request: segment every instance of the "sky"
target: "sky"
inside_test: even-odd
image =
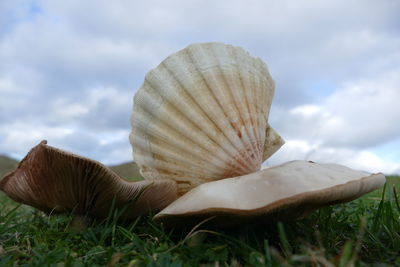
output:
[[[50,145],[110,164],[115,164],[132,160],[132,149],[127,138],[131,129],[129,119],[133,102],[133,95],[143,82],[145,74],[169,55],[192,43],[216,41],[243,47],[253,55],[265,61],[276,84],[276,90],[269,121],[287,143],[264,164],[269,166],[296,159],[343,164],[356,169],[389,174],[400,173],[400,69],[400,0],[325,0],[272,1],[198,0],[179,1],[81,0],[58,1],[46,0],[0,0],[0,153],[20,159],[35,145],[45,138]]]

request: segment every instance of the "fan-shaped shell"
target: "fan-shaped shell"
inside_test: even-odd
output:
[[[283,144],[283,139],[268,125],[268,116],[274,92],[274,83],[265,64],[261,59],[253,57],[242,48],[220,43],[204,43],[191,45],[167,58],[157,67],[148,73],[143,84],[134,97],[134,106],[131,118],[132,130],[130,137],[135,161],[141,169],[141,174],[147,179],[157,179],[164,178],[176,180],[182,193],[199,184],[210,181],[247,174],[259,170],[263,161],[271,155]]]

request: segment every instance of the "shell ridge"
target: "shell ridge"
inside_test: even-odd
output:
[[[152,92],[148,91],[148,93],[142,93],[141,96],[142,102],[137,102],[138,104],[135,108],[137,111],[142,110],[141,112],[142,116],[134,118],[136,128],[135,132],[136,140],[132,139],[132,143],[134,143],[137,150],[141,149],[145,151],[146,144],[145,140],[142,141],[143,145],[139,144],[140,141],[139,141],[141,134],[138,134],[141,128],[148,128],[144,127],[140,127],[141,124],[145,124],[148,125],[150,121],[143,118],[147,117],[151,117],[155,115],[154,114],[150,115],[151,116],[145,114],[149,113],[153,110],[149,110],[149,106],[145,105],[146,101],[145,97],[148,95],[149,96],[154,96],[154,94],[158,94],[159,92],[158,90],[154,90],[156,89],[151,87],[151,81],[147,80],[147,87],[150,91],[150,87]],[[208,176],[216,177],[214,176],[219,175],[224,172],[224,168],[220,166],[217,166],[217,170],[212,174],[208,174]],[[171,143],[171,141],[177,141],[181,139],[177,139],[170,137],[166,136],[167,139],[162,139],[169,143]],[[151,147],[150,149],[153,155],[159,155],[161,154],[155,152],[155,148],[153,143],[151,143]],[[148,134],[154,137],[154,134],[160,132],[160,130],[153,132],[153,131],[149,129]],[[181,148],[188,148],[188,145],[184,146],[180,145]],[[167,124],[168,128],[176,130],[176,128],[172,128]],[[225,166],[230,163],[224,162],[225,163],[221,166]],[[156,168],[154,161],[151,165]],[[165,122],[163,119],[160,123]],[[161,176],[163,174],[159,172],[158,172]],[[160,122],[156,125],[159,126]],[[166,104],[169,101],[165,101]],[[169,120],[165,121],[169,123]],[[159,166],[159,164],[155,164],[158,166]],[[192,131],[187,131],[190,132],[194,132]],[[200,166],[203,167],[204,169],[204,166]],[[187,164],[186,167],[188,167]],[[169,157],[164,157],[167,158]],[[213,163],[216,161],[212,162]]]
[[[151,166],[153,161],[147,160],[151,154],[151,145],[149,139],[145,138],[146,149],[139,150],[135,148],[135,142],[138,137],[144,135],[141,131],[137,126],[137,121],[139,121],[140,116],[134,114],[140,114],[140,111],[144,109],[138,104],[133,106],[133,111],[131,117],[132,133],[129,135],[129,139],[132,145],[133,155],[134,160],[138,165],[140,174],[147,179],[155,179],[155,174],[158,174],[157,168],[152,170],[152,175],[144,175],[145,172],[150,173],[147,171],[149,168],[145,166]],[[134,96],[134,103],[141,103],[137,101],[137,100],[140,93],[140,89]],[[147,129],[150,122],[148,121],[145,126],[145,129]]]
[[[260,128],[259,126],[258,128],[259,134],[262,144],[266,143],[265,142],[266,138],[266,134],[265,129],[267,127],[268,121],[268,117],[264,117],[264,107],[266,103],[261,103],[261,106],[256,105],[256,109],[258,110],[257,114],[261,114],[258,116]],[[255,80],[256,84],[257,92],[256,98],[257,96],[258,101],[262,101],[264,100],[263,95],[263,89],[262,91],[263,86],[262,79],[261,75],[257,75]],[[257,60],[253,61],[254,67],[256,69],[259,64],[259,63]],[[264,146],[263,144],[263,148],[264,148]]]
[[[228,135],[224,131],[223,133],[227,138],[233,144],[236,149],[240,149],[242,148],[237,146],[237,143],[241,143],[243,148],[244,146],[243,140],[239,138],[229,119],[227,112],[221,104],[217,102],[220,108],[228,122],[231,131],[236,134]],[[199,65],[193,60],[193,56],[188,48],[188,52],[191,57],[193,62],[196,69],[200,75],[204,83],[212,94],[214,98],[218,100],[219,98],[214,91],[212,87],[204,74],[205,73]],[[236,165],[240,165],[248,163],[247,158],[243,159],[241,154],[239,157],[237,152],[236,154],[232,156],[231,165],[235,166]],[[252,161],[250,166],[246,164],[247,169],[246,174],[254,170],[254,165]],[[205,48],[199,48],[203,54],[206,53]],[[219,67],[219,64],[214,63],[214,70]],[[229,96],[232,101],[233,98],[231,93]],[[232,171],[231,169],[228,175],[232,175]],[[215,75],[211,75],[212,78],[215,79]],[[222,73],[220,67],[219,69],[220,73]],[[215,52],[210,49],[211,53]],[[245,149],[244,153],[247,154],[247,152]],[[233,137],[236,140],[232,140]],[[215,58],[215,53],[214,56]]]
[[[252,103],[257,103],[257,96],[259,88],[258,87],[257,78],[256,80],[257,75],[257,71],[254,58],[253,57],[251,61],[250,59],[249,61],[248,56],[244,58],[246,58],[251,68],[249,70],[253,71],[255,73],[251,73],[254,75],[250,75],[249,82],[252,86],[253,84],[253,90],[249,90],[251,91],[252,100]],[[262,123],[260,121],[260,114],[257,105],[250,105],[251,108],[253,108],[255,116],[254,120],[255,122],[255,126],[253,127],[254,133],[255,131],[256,140],[259,140],[260,142],[264,142],[264,141],[260,132],[261,127]],[[263,152],[263,147],[258,148],[260,149],[261,155]],[[248,54],[247,52],[243,50],[243,51],[247,56]]]
[[[188,168],[195,172],[197,175],[200,174],[206,175],[207,173],[196,171],[201,168],[199,166],[196,170],[196,168],[192,168],[193,166],[189,164],[188,164],[184,166],[180,166],[176,164],[173,162],[157,160],[154,160],[154,166],[152,167],[157,167],[157,169],[160,175],[157,179],[162,178],[166,178],[166,176],[171,177],[175,177],[175,180],[191,178],[191,179],[204,180],[208,180],[201,177],[200,178],[187,172]],[[204,167],[201,169],[204,171]]]
[[[257,73],[254,73],[254,75],[250,75],[250,83],[253,84],[254,88],[253,96],[254,102],[252,103],[256,103],[253,108],[254,108],[256,116],[255,121],[256,119],[256,128],[255,126],[254,130],[256,133],[257,139],[261,141],[259,142],[264,142],[264,137],[263,139],[261,132],[262,126],[262,122],[260,119],[261,115],[260,117],[261,112],[259,111],[260,109],[257,104],[257,102],[259,95],[259,91],[261,90],[259,86],[259,82]],[[251,65],[251,69],[255,72],[257,71],[255,61],[257,60],[249,60],[249,64]],[[261,150],[263,149],[262,147]]]
[[[233,58],[235,62],[235,64],[233,64],[233,68],[235,68],[238,75],[238,81],[240,82],[241,88],[243,88],[244,94],[243,92],[245,103],[246,108],[247,106],[247,110],[250,122],[251,127],[245,127],[246,131],[250,132],[249,133],[250,139],[254,139],[250,143],[252,144],[253,148],[253,150],[257,153],[255,153],[257,163],[261,162],[261,158],[262,152],[259,145],[258,144],[260,141],[257,137],[255,133],[255,120],[253,117],[253,113],[249,103],[250,101],[249,97],[252,97],[248,95],[251,94],[252,88],[248,88],[248,86],[246,86],[242,72],[245,69],[241,69],[237,66],[239,66],[239,56],[237,52],[231,47],[229,52],[233,55]]]
[[[222,75],[221,76],[226,88],[228,88],[231,90],[227,90],[229,95],[230,103],[232,103],[232,106],[235,113],[235,117],[238,117],[241,122],[242,125],[245,125],[244,120],[241,114],[237,105],[237,99],[233,93],[232,94],[233,89],[230,84],[227,80],[225,74],[227,74],[222,67],[222,63],[217,60],[217,67]],[[240,155],[243,161],[251,163],[251,168],[252,170],[256,170],[258,166],[256,162],[247,160],[251,158],[251,153],[247,150],[249,149],[244,149],[244,151],[239,151]],[[242,140],[244,139],[239,137],[240,141],[243,146],[243,148],[247,148],[246,141],[250,144],[250,146],[254,148],[254,147],[248,135],[247,129],[245,128],[246,134],[247,136],[242,135],[244,136],[241,137],[246,137],[247,140]],[[211,52],[216,59],[218,59],[215,49],[212,49]],[[231,121],[230,125],[232,130],[236,132],[236,130],[233,126]],[[224,108],[222,107],[224,111],[226,117],[229,118]],[[229,64],[228,66],[232,67],[235,64]],[[239,157],[238,161],[242,161]],[[242,157],[241,153],[244,153]]]
[[[258,59],[257,62],[260,68],[263,69],[263,72],[269,75],[263,75],[262,77],[267,87],[271,88],[273,90],[262,90],[263,94],[263,99],[268,102],[264,105],[265,109],[263,113],[268,119],[270,111],[272,105],[272,101],[274,94],[275,88],[275,84],[270,75],[265,63],[262,60]]]
[[[201,165],[194,163],[196,162],[194,158],[192,158],[197,156],[194,154],[192,154],[188,156],[185,152],[180,154],[173,150],[161,150],[159,149],[159,145],[153,144],[152,147],[152,155],[157,155],[158,157],[156,158],[169,158],[175,160],[181,159],[186,165],[187,166],[196,166],[200,169],[204,169],[204,165]],[[141,137],[137,137],[134,143],[137,150],[142,150],[146,148],[145,142],[146,144],[146,139]],[[217,171],[222,169],[221,166],[216,165],[212,162],[210,162],[208,166],[209,166],[209,169],[213,169],[217,174],[219,172]],[[169,146],[170,147],[176,144],[168,144]],[[203,163],[204,164],[204,161],[202,161]],[[168,162],[170,161],[165,161]]]
[[[195,100],[191,94],[191,93],[185,90],[185,87],[181,82],[175,73],[173,73],[166,65],[165,68],[168,72],[176,81],[179,85],[197,106],[198,108],[209,121],[210,122],[214,125],[214,127],[222,132],[222,131],[218,125],[204,110]],[[223,147],[222,147],[217,143],[215,139],[206,132],[205,135],[212,142],[217,146],[221,148],[224,153],[229,157],[233,157],[235,155],[233,155]],[[229,164],[229,162],[220,157],[221,156],[211,150],[206,146],[202,146],[201,143],[197,143],[199,146],[212,153],[215,153],[215,156],[219,159],[227,164]],[[169,103],[175,107],[177,111],[179,111],[182,116],[184,117],[194,125],[196,125],[195,121],[193,121],[189,116],[188,118],[187,113],[185,113],[179,110],[175,105],[170,102]],[[244,166],[240,166],[241,170],[243,171],[247,171],[247,168]],[[224,134],[225,138],[230,141],[228,137]],[[194,140],[190,139],[195,142],[198,140]],[[230,144],[233,146],[232,142]],[[161,64],[165,64],[164,62]],[[197,129],[201,130],[200,128]]]
[[[236,65],[238,72],[239,79],[242,86],[242,88],[250,88],[246,90],[245,91],[245,97],[246,103],[249,113],[249,115],[252,127],[251,126],[252,135],[255,141],[259,140],[259,137],[256,130],[257,128],[255,115],[257,117],[256,111],[255,111],[253,106],[249,104],[255,102],[255,100],[253,92],[252,83],[248,81],[252,78],[244,77],[246,76],[242,75],[242,71],[246,71],[249,74],[252,72],[249,68],[249,63],[247,57],[241,57],[243,53],[245,53],[244,49],[235,50],[231,48],[233,53]],[[242,62],[243,60],[246,65],[246,68],[241,71],[239,71],[239,67],[238,66],[239,62]],[[262,152],[260,147],[256,145],[256,151],[257,149],[260,155]],[[253,77],[253,75],[250,75],[247,76]]]
[[[190,92],[185,89],[186,88],[182,83],[175,73],[171,71],[166,65],[165,68],[168,72],[185,92],[190,99],[195,103],[199,111],[201,111],[203,116],[207,118],[207,119],[216,129],[221,130],[217,123],[204,111],[203,107],[199,105]],[[181,112],[178,108],[179,112],[193,124],[196,125],[196,122],[191,119],[191,118],[187,116],[187,113],[183,112]],[[205,137],[206,136],[214,143],[218,146],[220,146],[219,145],[214,138],[207,133],[205,133]],[[227,156],[231,156],[231,154],[222,147],[223,151],[225,152]],[[164,61],[159,65],[165,65]],[[226,135],[224,135],[227,140],[229,140]],[[197,127],[200,131],[201,129]],[[208,150],[208,151],[213,152],[213,151]]]
[[[191,54],[189,49],[186,51],[185,51],[191,59],[194,64],[193,64],[200,75],[201,79],[202,77],[203,82],[206,86],[209,91],[213,96],[216,99],[218,99],[212,89],[203,73],[193,59],[193,55]],[[223,134],[233,147],[237,148],[237,146],[235,144],[226,134],[213,119],[212,120],[215,125],[221,132]],[[251,172],[251,169],[249,170],[248,166],[244,165],[244,163],[242,162],[238,162],[238,164],[244,166],[247,172]],[[222,108],[220,103],[217,102],[217,103],[219,107],[223,112],[226,117],[227,115],[224,109]],[[232,158],[236,156],[234,155],[229,155],[233,157]]]
[[[158,158],[164,157],[169,158],[176,160],[180,160],[190,166],[196,166],[199,170],[203,170],[206,162],[210,164],[208,167],[216,172],[221,169],[221,166],[215,164],[215,161],[207,160],[203,157],[198,156],[199,153],[190,153],[191,151],[187,149],[183,149],[179,151],[172,149],[176,144],[168,142],[164,142],[163,145],[167,146],[170,150],[165,149],[161,146],[157,144],[153,144],[153,149],[152,154],[159,156]],[[135,145],[137,149],[144,149],[145,147],[144,142],[145,144],[145,139],[140,137],[136,140]],[[203,162],[197,164],[195,158],[199,159]],[[188,147],[183,145],[182,147]],[[169,162],[168,160],[164,162]]]
[[[249,116],[250,112],[247,104],[247,100],[245,92],[243,90],[245,88],[240,76],[241,70],[237,68],[236,64],[231,64],[230,67],[235,70],[231,72],[234,77],[234,72],[236,71],[239,77],[238,76],[237,80],[240,81],[241,87],[239,88],[243,89],[237,91],[242,91],[244,92],[241,92],[241,96],[237,96],[233,93],[232,92],[234,91],[230,84],[227,80],[226,75],[226,71],[224,71],[222,67],[221,69],[221,73],[225,74],[223,75],[222,76],[224,81],[227,87],[231,89],[229,91],[233,100],[233,107],[235,108],[242,125],[245,126],[247,125],[246,121],[243,117],[238,105],[238,97],[241,98],[245,99],[246,103],[245,108],[246,108],[245,113],[246,111]],[[255,137],[251,135],[247,127],[244,127],[244,131],[246,132],[244,143],[248,143],[253,147],[253,151],[256,150],[254,145],[252,141],[251,140]],[[251,154],[246,157],[250,158]]]
[[[258,140],[260,140],[261,144],[261,148],[260,148],[262,152],[261,154],[263,154],[265,139],[265,130],[263,130],[266,126],[267,122],[264,117],[263,114],[263,109],[258,106],[257,104],[260,100],[259,98],[262,93],[263,89],[261,81],[261,75],[269,75],[263,72],[259,73],[257,62],[258,62],[258,58],[255,58],[255,59],[251,61],[252,70],[256,72],[252,76],[252,82],[254,85],[254,96],[253,96],[255,99],[254,103],[257,103],[254,106],[256,117],[256,121],[257,127],[256,125],[255,131],[257,132]]]
[[[178,129],[180,127],[173,127],[177,125],[171,124],[171,120],[158,121],[158,132],[160,132],[160,129],[168,129],[169,132],[173,132],[181,134],[187,139],[197,144],[201,148],[206,151],[212,152],[204,146],[197,142],[199,139],[187,133],[195,133],[201,131],[194,131],[190,130],[182,131]],[[138,111],[139,107],[142,111],[142,117],[150,118],[156,115],[151,107],[145,105],[139,104],[136,108]],[[178,145],[182,149],[190,153],[189,148],[185,145],[179,143],[180,139],[176,139],[168,135],[163,139],[166,143]],[[151,80],[147,80],[144,82],[148,84],[148,89],[152,88],[152,95],[156,94],[162,97],[159,92],[154,86]],[[144,120],[140,118],[135,118],[136,126],[147,124],[151,120]],[[174,113],[175,112],[185,115],[178,109],[173,105],[168,100],[164,99],[164,102],[169,104]],[[212,164],[217,160],[212,158],[214,155],[210,157],[205,157],[201,158],[204,159]],[[155,137],[154,133],[152,131],[148,131],[150,136]],[[191,124],[195,129],[200,130],[195,124],[191,123]],[[223,167],[219,166],[220,170]],[[178,123],[180,121],[174,120]],[[225,161],[220,160],[221,163]],[[136,143],[138,141],[133,141]],[[182,116],[186,118],[186,116]],[[148,127],[141,127],[144,128]]]

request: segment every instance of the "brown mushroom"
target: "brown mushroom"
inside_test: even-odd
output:
[[[239,177],[225,179],[202,184],[185,194],[155,216],[155,219],[168,225],[175,224],[188,224],[196,222],[215,216],[214,223],[226,226],[252,219],[281,220],[291,220],[303,218],[319,207],[353,200],[382,186],[385,182],[385,177],[382,173],[372,174],[353,170],[344,166],[333,164],[320,164],[304,161],[294,161]]]
[[[47,141],[43,141],[34,147],[20,163],[17,169],[4,177],[0,182],[0,189],[15,201],[35,207],[47,213],[73,212],[77,214],[82,214],[100,218],[107,217],[113,205],[118,209],[126,208],[121,217],[128,220],[147,213],[151,210],[160,210],[177,198],[177,187],[175,182],[170,180],[150,181],[141,181],[133,182],[120,177],[108,168],[96,161],[80,156],[75,155],[47,145]]]

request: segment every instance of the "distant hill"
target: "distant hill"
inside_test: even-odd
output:
[[[9,157],[4,155],[0,155],[0,179],[6,174],[11,171],[15,169],[16,169],[17,165],[18,165],[18,161]]]
[[[120,176],[121,176],[128,179],[140,180],[143,179],[141,175],[140,174],[138,166],[133,162],[129,162],[121,164],[112,166],[109,167]]]

